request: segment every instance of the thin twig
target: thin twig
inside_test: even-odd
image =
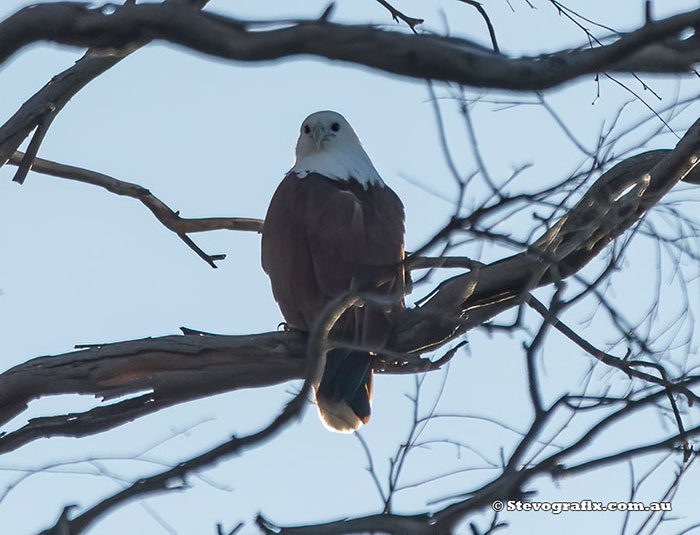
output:
[[[395,22],[404,21],[414,33],[417,33],[415,27],[420,24],[424,23],[424,19],[417,18],[411,17],[403,13],[394,7],[386,0],[377,0],[377,2],[387,9],[390,13]]]
[[[191,233],[224,229],[228,230],[262,232],[262,220],[250,218],[183,218],[145,188],[136,184],[120,180],[104,174],[78,167],[63,164],[39,158],[34,158],[31,170],[38,173],[99,186],[112,193],[137,199],[152,212],[155,217],[169,230],[177,234],[184,243],[193,250],[212,267],[217,268],[215,261],[224,259],[226,255],[209,255],[203,252],[186,234]],[[16,151],[8,162],[14,165],[22,165],[26,158],[20,151]]]
[[[481,3],[475,0],[458,0],[461,2],[473,6],[477,10],[484,20],[488,28],[489,33],[492,44],[493,49],[495,52],[500,53],[500,49],[498,44],[494,27],[492,23],[488,14]]]

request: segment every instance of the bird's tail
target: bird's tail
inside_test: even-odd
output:
[[[316,402],[323,422],[332,430],[343,432],[351,432],[370,420],[371,408],[372,384],[372,355],[367,352],[339,348],[328,351],[324,372],[320,383],[316,391]]]

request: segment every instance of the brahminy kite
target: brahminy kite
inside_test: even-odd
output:
[[[321,111],[312,114],[303,121],[296,147],[296,161],[274,193],[265,218],[262,236],[262,267],[270,277],[273,293],[289,328],[308,332],[326,305],[335,298],[357,291],[370,296],[363,306],[347,310],[333,328],[332,337],[347,341],[352,348],[336,348],[328,352],[320,384],[314,385],[316,402],[323,422],[332,430],[349,432],[368,422],[371,411],[373,352],[362,348],[380,349],[387,343],[396,310],[402,307],[406,283],[404,268],[404,208],[398,196],[383,182],[353,129],[343,116],[333,111]]]

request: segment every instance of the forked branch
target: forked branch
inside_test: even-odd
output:
[[[105,430],[141,416],[184,401],[245,387],[261,387],[303,377],[304,338],[294,331],[245,336],[224,336],[193,334],[132,341],[87,348],[60,356],[35,358],[0,374],[0,421],[5,422],[21,413],[31,400],[49,395],[71,393],[90,394],[107,399],[131,394],[137,397],[82,413],[33,419],[22,428],[0,437],[0,452],[13,450],[37,438],[56,435],[81,436]],[[400,314],[386,350],[393,356],[407,355],[403,371],[425,371],[425,364],[411,360],[419,355],[453,341],[463,333],[518,305],[531,289],[552,283],[559,276],[571,276],[599,254],[609,243],[633,225],[679,180],[696,181],[700,172],[696,167],[700,152],[700,122],[696,122],[673,151],[653,151],[625,160],[602,175],[578,203],[557,224],[534,243],[530,250],[487,265],[472,265],[473,270],[441,282],[432,298],[421,307],[406,310]]]
[[[217,267],[214,261],[224,259],[226,255],[206,255],[186,234],[224,229],[230,230],[262,232],[262,220],[251,218],[220,217],[216,218],[183,218],[145,188],[136,184],[116,179],[105,174],[34,157],[31,166],[32,171],[47,175],[81,182],[101,187],[112,193],[133,198],[142,202],[165,227],[175,233],[192,249],[213,268]],[[26,161],[24,153],[17,151],[9,159],[10,164],[21,166]]]

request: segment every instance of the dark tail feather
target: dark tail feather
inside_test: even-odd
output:
[[[366,352],[343,349],[335,349],[328,352],[324,372],[316,393],[317,404],[322,418],[326,425],[337,431],[351,431],[357,429],[361,424],[369,421],[371,410],[372,378],[372,355]]]

